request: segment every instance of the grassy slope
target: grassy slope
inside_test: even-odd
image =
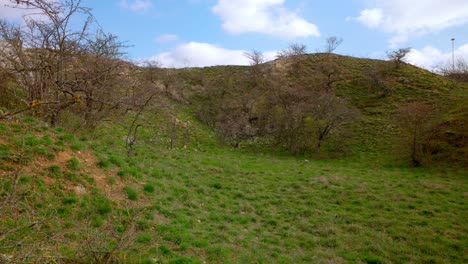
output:
[[[467,261],[464,250],[467,244],[466,203],[466,190],[468,186],[466,171],[452,169],[438,170],[372,166],[348,161],[307,161],[299,158],[258,155],[215,146],[215,140],[168,151],[166,142],[150,143],[151,131],[142,131],[143,138],[137,149],[137,156],[126,159],[123,144],[119,139],[126,133],[123,128],[112,126],[100,129],[95,139],[86,142],[73,139],[57,152],[55,160],[50,154],[51,163],[60,166],[63,174],[52,176],[50,170],[30,174],[20,183],[35,190],[29,197],[46,198],[49,204],[44,208],[37,208],[41,214],[55,212],[48,231],[58,235],[55,241],[62,245],[59,250],[60,254],[71,256],[82,239],[83,225],[90,225],[96,234],[109,225],[116,230],[122,224],[115,220],[123,207],[145,208],[145,216],[139,220],[141,226],[134,238],[138,254],[132,251],[122,251],[130,263],[153,259],[166,263],[173,261],[220,263],[270,263],[274,262],[293,263],[340,263],[351,262],[384,263],[426,263],[462,263]],[[76,173],[79,179],[69,178],[67,172],[74,171],[57,160],[62,150],[77,158],[82,166]],[[13,146],[7,142],[19,140],[9,124],[3,124],[2,146]],[[93,148],[99,158],[94,158],[103,170],[85,162],[81,155],[89,148]],[[49,130],[50,137],[60,146],[61,139],[71,137]],[[69,187],[80,182],[86,187],[87,193],[82,195]],[[136,200],[129,200],[122,187],[131,187],[137,194]],[[104,174],[108,179],[109,185],[96,184],[96,175]],[[198,126],[197,134],[206,140],[210,132]],[[49,184],[43,178],[56,178],[57,182]],[[2,167],[2,178],[9,174],[7,168]],[[80,152],[66,149],[76,144]],[[36,138],[44,137],[36,131]],[[105,196],[111,189],[113,196]],[[34,233],[40,238],[42,232]]]
[[[190,112],[180,109],[178,118],[189,125],[191,140],[183,140],[185,133],[181,131],[174,150],[168,150],[168,131],[164,126],[168,121],[145,113],[146,122],[134,157],[127,158],[123,140],[129,119],[119,125],[110,123],[80,137],[44,127],[40,122],[0,123],[0,195],[11,191],[9,180],[16,166],[11,159],[19,154],[22,135],[26,132],[28,164],[20,176],[20,192],[23,199],[38,201],[32,204],[41,219],[46,215],[47,224],[33,230],[25,229],[0,242],[0,254],[10,254],[18,249],[1,247],[11,241],[23,239],[27,242],[48,241],[45,237],[54,238],[48,245],[37,249],[39,254],[54,254],[75,260],[81,251],[91,254],[80,246],[83,241],[96,245],[112,244],[112,235],[126,233],[121,227],[132,218],[135,211],[140,212],[130,248],[115,254],[130,263],[273,263],[461,263],[468,261],[464,251],[468,244],[466,192],[468,185],[466,170],[445,168],[421,169],[381,165],[368,151],[378,149],[391,134],[391,114],[399,102],[421,97],[439,102],[450,101],[449,81],[409,66],[407,78],[415,78],[416,82],[391,78],[393,93],[383,98],[366,86],[359,90],[360,78],[351,78],[337,86],[337,93],[345,96],[363,111],[364,116],[354,148],[365,153],[363,159],[309,161],[296,157],[262,154],[230,149],[220,145],[210,130],[193,119]],[[197,85],[203,82],[199,74],[209,70],[213,76],[227,68],[192,69],[189,76]],[[29,222],[28,214],[19,214],[20,218],[2,218],[2,228]],[[345,57],[342,63],[351,63],[356,71],[378,61],[357,60]],[[78,160],[78,168],[68,161],[74,157]],[[242,72],[244,67],[235,68]]]
[[[396,69],[393,62],[337,55],[315,54],[310,56],[316,61],[327,60],[329,55],[337,67],[340,77],[334,85],[335,93],[346,100],[352,105],[360,110],[362,119],[353,126],[354,133],[348,141],[352,158],[360,160],[364,162],[369,159],[385,163],[395,163],[392,159],[396,151],[402,151],[397,147],[399,140],[396,136],[398,132],[395,124],[394,115],[399,106],[406,102],[420,101],[445,111],[457,102],[462,105],[460,98],[467,98],[468,84],[454,82],[444,77],[408,64],[403,64],[400,68]],[[249,67],[241,66],[219,66],[212,67],[175,70],[176,78],[184,81],[186,85],[179,91],[189,98],[191,94],[202,89],[204,85],[220,78],[231,79],[233,84],[242,86],[243,81],[249,73]],[[307,78],[313,79],[315,75],[320,77],[320,73],[310,68],[318,62],[305,62],[309,64],[310,69]],[[267,68],[273,67],[277,64],[281,65],[281,61],[276,61],[265,64]],[[374,83],[374,76],[379,76],[380,84]],[[243,87],[237,87],[236,91],[242,92]],[[197,107],[197,101],[191,102]]]
[[[364,262],[381,261],[385,263],[418,262],[454,263],[464,261],[463,249],[467,242],[466,238],[467,226],[463,220],[466,216],[465,193],[467,182],[465,171],[449,170],[416,170],[405,168],[386,168],[343,161],[306,161],[290,157],[256,155],[217,147],[192,148],[167,151],[143,143],[138,150],[139,155],[132,160],[155,187],[151,200],[163,220],[158,224],[154,236],[160,235],[163,242],[180,255],[193,254],[211,263],[280,262],[290,263]],[[112,153],[121,153],[120,147],[115,145],[110,148]]]
[[[339,82],[336,89],[337,95],[347,99],[350,103],[358,108],[362,114],[362,119],[355,127],[356,133],[353,139],[354,149],[360,152],[371,153],[373,152],[391,154],[396,143],[395,135],[399,132],[395,128],[394,114],[400,105],[408,102],[419,101],[441,109],[445,109],[453,104],[462,94],[466,94],[468,86],[462,83],[456,83],[441,76],[405,63],[399,69],[395,69],[393,63],[376,60],[339,56],[338,62],[342,68],[345,76],[343,82]],[[372,82],[371,76],[379,73],[384,87],[380,87]],[[388,160],[388,155],[383,158]]]

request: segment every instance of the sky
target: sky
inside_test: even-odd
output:
[[[92,8],[93,13],[104,30],[118,36],[130,46],[125,50],[127,59],[137,62],[155,60],[167,67],[182,67],[224,65],[245,65],[249,63],[243,53],[255,50],[263,52],[266,59],[274,59],[277,51],[287,48],[292,43],[306,44],[309,52],[318,52],[324,50],[326,38],[334,36],[344,39],[335,52],[340,54],[361,57],[384,59],[387,51],[410,47],[412,50],[408,57],[409,63],[432,70],[438,66],[450,63],[452,56],[452,38],[455,38],[454,44],[455,56],[468,61],[468,0],[213,0],[82,0],[82,5]],[[9,0],[0,0],[0,17],[9,20],[19,20],[21,14],[3,5]]]

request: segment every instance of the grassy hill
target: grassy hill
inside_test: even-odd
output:
[[[399,108],[406,103],[417,102],[429,105],[449,123],[463,123],[462,127],[466,128],[466,119],[460,115],[466,115],[466,109],[463,105],[468,95],[468,84],[455,81],[409,64],[403,64],[396,69],[394,62],[329,54],[309,54],[300,61],[300,71],[298,76],[287,76],[289,64],[285,59],[280,59],[261,65],[263,77],[267,79],[283,74],[287,80],[284,86],[299,86],[314,87],[323,82],[324,72],[331,71],[335,74],[332,78],[332,92],[346,101],[360,112],[359,120],[353,124],[352,132],[346,140],[348,157],[364,156],[375,161],[375,154],[384,155],[382,162],[397,162],[393,158],[399,159],[397,152],[401,152],[399,132],[397,125],[396,114]],[[237,104],[233,102],[237,97],[239,101],[254,101],[253,105],[261,99],[258,94],[259,87],[252,87],[253,68],[244,66],[216,66],[218,67],[192,68],[170,71],[173,77],[171,86],[179,98],[184,98],[184,102],[190,104],[199,117],[201,112],[211,117],[202,120],[216,130],[216,121],[220,114],[225,118],[230,116],[218,111],[222,106]],[[255,116],[255,110],[247,109],[248,115]],[[210,110],[203,110],[208,105],[215,105]],[[461,155],[466,157],[466,139],[464,151]],[[266,91],[260,93],[271,93],[267,85]],[[228,111],[239,110],[231,107]],[[439,139],[446,136],[438,135]],[[236,106],[240,108],[247,106]],[[452,159],[446,157],[441,159]]]
[[[340,157],[292,155],[265,137],[245,139],[238,148],[231,147],[217,134],[216,123],[209,119],[200,119],[200,109],[212,103],[223,106],[232,103],[231,99],[257,98],[252,80],[252,68],[231,66],[183,69],[156,69],[151,72],[163,93],[138,116],[137,123],[141,125],[133,155],[127,156],[126,135],[138,111],[131,110],[124,116],[112,117],[92,129],[81,127],[75,110],[63,113],[60,123],[63,128],[49,126],[41,120],[23,115],[0,123],[0,262],[15,263],[463,263],[468,261],[465,252],[468,231],[466,198],[468,185],[466,167],[441,164],[432,167],[410,168],[398,155],[399,132],[395,123],[395,115],[399,107],[406,102],[421,101],[441,109],[443,121],[437,130],[459,143],[457,135],[466,135],[466,85],[409,65],[396,69],[391,62],[332,55],[333,69],[341,73],[333,83],[333,92],[359,110],[361,118],[351,126],[353,132],[346,139],[347,153]],[[316,64],[331,55],[319,54],[304,62],[303,79],[288,75],[285,83],[313,85],[323,81]],[[281,60],[265,64],[267,70],[279,75],[288,69]],[[451,155],[466,159],[464,145]]]

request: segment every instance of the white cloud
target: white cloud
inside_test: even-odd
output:
[[[48,18],[44,15],[38,14],[40,13],[37,9],[29,7],[28,9],[26,6],[22,5],[20,9],[17,5],[12,3],[11,1],[7,0],[0,0],[0,19],[4,19],[10,21],[24,22],[24,17],[26,16],[33,17],[36,19],[44,21]],[[54,0],[48,0],[51,1],[56,1]]]
[[[431,46],[427,46],[419,50],[414,48],[408,55],[408,62],[414,65],[431,70],[435,69],[437,67],[444,66],[451,63],[452,59],[452,51],[444,52]],[[455,50],[455,60],[459,59],[463,59],[468,62],[468,42]]]
[[[213,44],[196,42],[189,42],[178,46],[172,51],[161,53],[148,59],[150,61],[154,60],[160,62],[165,67],[173,67],[177,68],[188,67],[201,67],[219,65],[249,65],[249,60],[244,55],[245,50],[232,50],[223,48]],[[276,52],[272,51],[264,53],[265,59],[270,60],[275,59]]]
[[[373,8],[375,9],[366,9],[361,11],[360,16],[356,18],[356,20],[371,28],[375,28],[379,26],[382,22],[383,18],[383,13],[382,9],[378,8]]]
[[[121,0],[119,4],[122,8],[129,9],[133,11],[143,11],[147,10],[151,8],[153,4],[152,3],[150,0],[135,0],[131,1],[127,0]]]
[[[0,17],[7,20],[18,20],[22,19],[23,16],[28,13],[27,11],[23,9],[14,8],[11,6],[13,6],[9,0],[0,0]]]
[[[374,7],[365,9],[361,11],[359,16],[354,19],[371,28],[377,28],[381,30],[395,35],[390,41],[391,45],[395,46],[406,41],[412,35],[418,35],[441,30],[454,26],[463,25],[468,23],[468,0],[447,0],[443,1],[439,0],[374,0]]]
[[[285,0],[219,0],[216,6],[213,7],[213,12],[221,18],[223,22],[222,26],[225,31],[233,34],[248,33],[246,32],[262,33],[284,38],[291,38],[315,36],[321,36],[317,26],[307,21],[296,13],[289,10],[284,7]]]
[[[157,41],[157,42],[161,43],[165,43],[174,41],[178,40],[178,36],[174,34],[165,34],[160,36],[156,39]]]

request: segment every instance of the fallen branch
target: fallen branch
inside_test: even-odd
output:
[[[40,102],[32,101],[29,106],[20,110],[14,112],[10,112],[2,115],[0,115],[0,120],[10,118],[8,117],[14,116],[19,114],[33,109],[39,106],[45,105],[58,104],[62,102],[60,101],[56,101]]]
[[[22,226],[11,229],[0,235],[0,241],[4,239],[10,234],[18,232],[20,230],[24,229],[28,229],[40,224],[41,224],[46,220],[41,220],[43,221],[39,221],[33,222],[25,226]]]

